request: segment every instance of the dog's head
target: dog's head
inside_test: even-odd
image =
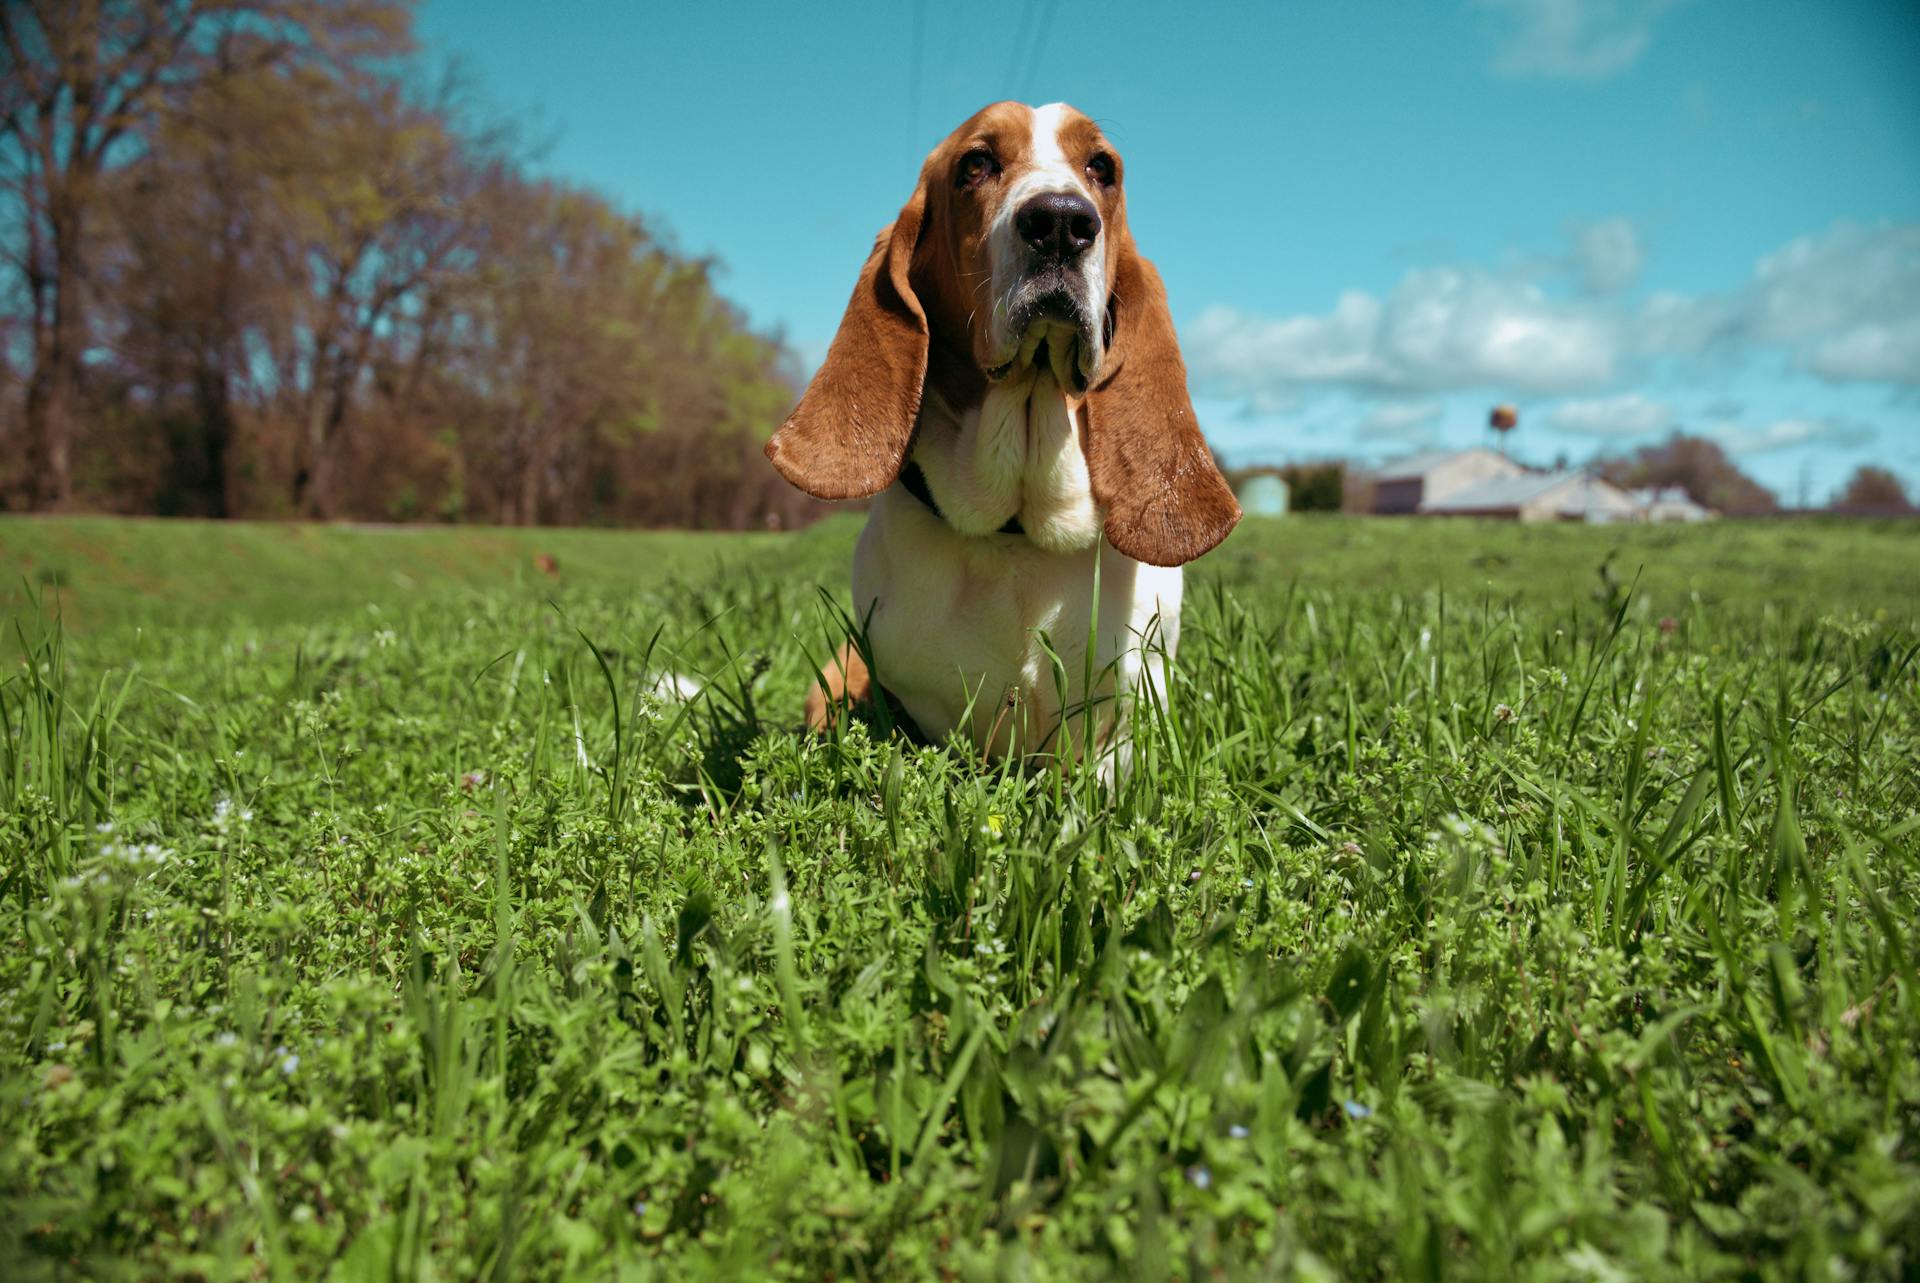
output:
[[[870,496],[894,482],[905,459],[927,383],[955,408],[977,403],[993,382],[1022,376],[1039,361],[1050,366],[1064,391],[1085,397],[1087,469],[1111,544],[1139,560],[1170,566],[1196,558],[1223,539],[1241,515],[1198,430],[1163,289],[1153,266],[1137,252],[1127,228],[1122,161],[1095,123],[1063,103],[1035,109],[1010,101],[986,107],[948,136],[924,162],[916,189],[865,265],[829,353],[798,407],[767,445],[768,456],[788,480],[817,498],[842,499]]]

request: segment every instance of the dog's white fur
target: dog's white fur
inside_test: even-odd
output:
[[[895,697],[922,733],[937,737],[956,729],[989,756],[1095,749],[1109,769],[1127,703],[1147,681],[1164,691],[1164,663],[1177,646],[1182,588],[1182,569],[1148,565],[1122,555],[1101,539],[1076,551],[1047,551],[1019,535],[963,535],[896,484],[876,498],[855,551],[853,589],[877,664],[874,679]],[[1098,616],[1093,660],[1094,701],[1086,703],[1087,646],[1097,604]]]
[[[1049,552],[1069,552],[1089,548],[1101,533],[1101,515],[1093,497],[1081,441],[1079,405],[1061,393],[1052,372],[1027,369],[990,387],[980,407],[956,413],[930,390],[922,407],[913,458],[920,465],[941,512],[957,532],[988,536],[1018,516],[1030,541]]]

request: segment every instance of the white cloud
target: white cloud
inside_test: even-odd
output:
[[[1338,385],[1373,391],[1429,391],[1490,385],[1526,390],[1547,391],[1602,384],[1614,374],[1615,342],[1612,325],[1583,302],[1554,298],[1529,282],[1508,279],[1474,268],[1443,267],[1415,270],[1384,300],[1357,290],[1342,295],[1330,315],[1267,319],[1222,306],[1203,311],[1189,331],[1186,345],[1197,380],[1228,395],[1246,396],[1288,385]]]
[[[1870,323],[1851,327],[1816,343],[1807,351],[1803,363],[1812,373],[1833,382],[1855,381],[1920,382],[1920,315],[1883,324]]]
[[[1864,323],[1920,319],[1920,224],[1863,227],[1843,223],[1824,233],[1801,236],[1758,261],[1751,289],[1755,329],[1764,337],[1787,342]]]
[[[1300,398],[1294,395],[1286,395],[1264,390],[1259,390],[1246,397],[1238,412],[1238,417],[1247,420],[1255,420],[1288,414],[1299,406]]]
[[[1876,435],[1872,428],[1847,419],[1827,418],[1795,418],[1780,420],[1761,426],[1726,423],[1709,425],[1704,434],[1717,441],[1732,454],[1749,455],[1808,446],[1857,447],[1870,443]]]
[[[1841,226],[1796,240],[1759,260],[1750,279],[1729,290],[1705,295],[1655,293],[1636,303],[1612,293],[1581,293],[1630,279],[1642,256],[1637,236],[1625,219],[1607,219],[1575,234],[1573,249],[1561,259],[1536,258],[1522,271],[1501,274],[1470,265],[1410,270],[1385,297],[1358,290],[1342,293],[1331,312],[1272,318],[1220,306],[1206,310],[1185,331],[1185,347],[1197,386],[1213,395],[1237,398],[1286,397],[1313,385],[1403,395],[1476,388],[1507,394],[1564,395],[1616,385],[1661,360],[1772,352],[1825,381],[1920,385],[1920,223]]]
[[[1614,341],[1605,320],[1580,304],[1553,298],[1531,283],[1511,282],[1474,269],[1435,268],[1411,273],[1390,299],[1382,327],[1383,349],[1407,385],[1429,387],[1464,386],[1486,383],[1524,389],[1603,383],[1614,371]]]
[[[1648,295],[1633,318],[1632,328],[1636,348],[1645,355],[1695,355],[1716,347],[1727,347],[1743,340],[1740,310],[1735,300],[1727,296],[1693,296],[1670,291],[1658,291]]]
[[[1495,71],[1505,75],[1596,80],[1615,75],[1635,63],[1650,44],[1653,23],[1675,0],[1477,0],[1479,6],[1496,14],[1502,37],[1492,65]]]
[[[1264,319],[1219,306],[1202,313],[1190,330],[1186,346],[1205,377],[1227,389],[1229,394],[1252,394],[1284,384],[1354,384],[1385,383],[1385,372],[1374,351],[1382,308],[1378,300],[1362,291],[1342,294],[1330,315]]]
[[[1627,288],[1638,280],[1645,263],[1645,252],[1633,222],[1623,217],[1614,217],[1575,227],[1568,262],[1574,274],[1590,293],[1611,294]]]
[[[1675,415],[1669,406],[1635,393],[1605,398],[1562,402],[1546,414],[1547,426],[1566,433],[1602,437],[1634,437],[1661,431],[1675,425]]]
[[[1920,383],[1920,223],[1838,226],[1821,233],[1800,237],[1759,260],[1749,281],[1727,294],[1691,297],[1667,293],[1650,297],[1635,322],[1639,345],[1653,355],[1684,354],[1758,346],[1785,350],[1801,368],[1831,382]]]
[[[1444,406],[1431,402],[1389,402],[1374,407],[1361,422],[1360,434],[1363,438],[1413,442],[1423,442],[1431,438],[1430,427],[1442,417]]]

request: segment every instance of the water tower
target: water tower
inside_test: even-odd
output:
[[[1506,438],[1518,425],[1518,412],[1516,407],[1510,404],[1502,403],[1494,407],[1490,413],[1488,423],[1489,428],[1494,434],[1502,454],[1506,453]]]

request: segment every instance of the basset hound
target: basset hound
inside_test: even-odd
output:
[[[867,258],[831,348],[801,401],[765,447],[772,464],[794,485],[820,499],[874,498],[852,562],[853,602],[873,671],[849,643],[808,697],[808,723],[823,727],[841,705],[888,696],[924,736],[938,740],[957,728],[985,755],[1096,752],[1109,767],[1123,738],[1127,702],[1147,681],[1158,685],[1177,642],[1183,566],[1224,540],[1241,513],[1197,426],[1162,282],[1127,230],[1122,160],[1094,122],[1067,104],[987,106],[948,136],[925,160],[914,192]]]

